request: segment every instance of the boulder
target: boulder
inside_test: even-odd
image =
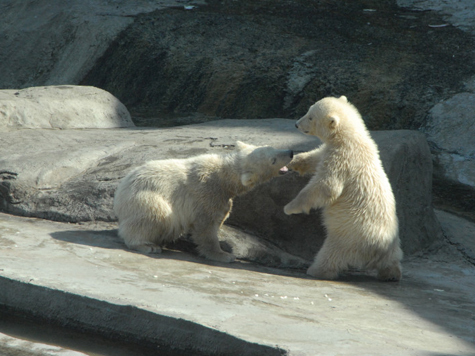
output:
[[[258,145],[272,145],[279,148],[290,148],[296,151],[310,150],[320,144],[316,138],[302,135],[295,129],[293,120],[279,119],[257,120],[224,120],[166,129],[144,128],[63,130],[49,130],[45,129],[0,131],[0,149],[3,153],[0,163],[0,209],[4,212],[25,216],[32,216],[61,221],[76,222],[102,220],[115,221],[112,206],[114,193],[120,179],[134,167],[152,159],[179,158],[210,152],[226,152],[232,149],[236,139]],[[318,210],[309,215],[287,216],[283,213],[283,206],[292,199],[309,179],[292,172],[283,177],[279,177],[247,194],[236,199],[229,223],[254,236],[260,251],[270,251],[269,243],[284,252],[272,264],[297,266],[300,259],[310,260],[326,238],[320,222]],[[440,229],[432,209],[431,200],[431,158],[427,143],[421,133],[410,131],[371,132],[381,150],[381,156],[396,196],[403,248],[407,254],[422,249],[441,237]],[[240,257],[266,262],[262,254],[253,254],[252,249],[242,248]],[[228,233],[234,239],[228,244],[238,250],[236,233]]]
[[[63,86],[32,87],[20,90],[0,90],[0,129],[11,128],[23,128],[64,129],[129,127],[134,126],[127,108],[115,97],[102,89],[86,86]]]
[[[472,36],[453,26],[433,28],[427,25],[446,23],[435,11],[410,11],[404,7],[418,6],[423,8],[430,5],[438,11],[451,12],[453,7],[469,23],[473,23],[471,0],[452,2],[411,0],[385,1],[363,3],[359,1],[319,2],[276,0],[253,1],[153,0],[84,0],[56,1],[53,6],[51,0],[2,0],[0,15],[0,87],[12,89],[43,85],[76,84],[92,85],[105,89],[120,99],[132,113],[136,124],[147,126],[177,125],[183,121],[193,123],[214,118],[259,118],[301,116],[317,99],[330,95],[345,95],[358,106],[371,129],[418,129],[425,121],[427,111],[438,102],[459,91],[460,83],[474,73],[473,65]]]
[[[442,229],[450,244],[456,247],[461,253],[464,258],[471,263],[475,265],[475,222],[469,220],[442,210],[435,210],[436,215],[440,223]]]
[[[370,129],[418,129],[425,121],[428,110],[438,102],[459,91],[460,83],[474,74],[472,36],[452,26],[433,28],[427,25],[446,23],[437,13],[428,11],[412,11],[395,6],[395,1],[357,1],[319,2],[276,0],[211,1],[190,11],[178,7],[138,15],[126,30],[122,31],[80,83],[100,87],[113,93],[128,107],[137,126],[173,126],[184,120],[191,123],[216,118],[250,119],[276,117],[298,117],[305,114],[309,106],[322,97],[345,95],[357,106]]]
[[[427,139],[431,145],[434,156],[434,165],[436,175],[460,184],[468,185],[475,190],[475,144],[473,139],[475,136],[474,113],[475,107],[475,93],[464,92],[455,95],[451,98],[441,102],[436,105],[430,110],[428,121],[424,129],[427,135]]]

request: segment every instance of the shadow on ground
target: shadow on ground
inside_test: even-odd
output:
[[[375,277],[375,273],[368,273],[357,271],[351,271],[342,276],[338,281],[328,282],[336,286],[347,285],[357,288],[361,294],[369,296],[375,294],[382,298],[400,303],[405,310],[438,326],[455,337],[469,343],[475,343],[475,298],[472,291],[475,286],[475,271],[471,265],[461,260],[461,255],[450,246],[442,243],[436,251],[426,255],[410,256],[404,261],[404,276],[402,281],[398,283],[390,282],[380,282]],[[288,278],[286,283],[291,284],[293,279],[302,280],[311,280],[312,278],[306,275],[304,270],[272,268],[241,260],[230,264],[212,262],[197,256],[193,243],[182,239],[176,243],[169,245],[162,254],[145,256],[155,259],[173,259],[223,268],[228,268],[251,271],[259,273],[276,275]],[[103,230],[65,231],[50,234],[54,239],[70,243],[106,249],[120,249],[129,251],[123,243],[118,238],[116,229]],[[375,313],[384,312],[375,309]]]

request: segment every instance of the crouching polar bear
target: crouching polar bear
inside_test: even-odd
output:
[[[231,212],[233,198],[250,190],[257,185],[287,171],[286,165],[292,160],[293,154],[292,150],[278,150],[267,146],[259,147],[237,142],[235,151],[228,154],[207,154],[184,159],[172,159],[151,161],[135,169],[123,178],[116,191],[114,201],[114,211],[119,221],[119,235],[129,248],[145,253],[160,253],[162,244],[172,241],[185,234],[190,234],[196,244],[199,253],[210,260],[229,262],[234,260],[235,256],[222,250],[218,238],[218,231]]]
[[[307,273],[321,279],[336,279],[339,273],[350,266],[358,268],[376,269],[380,280],[401,280],[401,261],[403,254],[400,246],[395,201],[390,184],[382,166],[376,144],[372,139],[357,109],[343,96],[339,98],[327,97],[315,103],[309,110],[295,125],[303,133],[319,137],[324,143],[315,150],[296,155],[288,167],[302,174],[313,173],[313,177],[294,199],[284,207],[284,213],[289,214],[309,213],[312,208],[323,208],[323,222],[328,235]]]

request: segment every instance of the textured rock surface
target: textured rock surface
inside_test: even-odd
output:
[[[439,24],[444,21],[438,13],[398,7],[394,1],[359,1],[347,0],[331,3],[325,1],[249,0],[236,1],[108,0],[75,0],[66,2],[45,0],[3,0],[0,14],[0,32],[7,34],[0,38],[0,82],[0,88],[22,88],[30,86],[83,83],[98,86],[109,91],[123,102],[142,125],[169,125],[201,121],[216,117],[227,118],[260,118],[298,116],[305,112],[310,104],[323,96],[346,94],[362,111],[371,129],[416,129],[426,120],[426,112],[435,104],[459,91],[463,80],[474,74],[471,36],[454,27],[430,28],[430,24]],[[422,1],[407,2],[401,6],[415,6]],[[184,5],[196,5],[192,10],[185,10]]]
[[[317,100],[328,95],[346,95],[361,111],[370,129],[417,129],[425,121],[427,112],[434,104],[460,90],[463,80],[475,73],[471,36],[454,27],[432,28],[428,25],[444,22],[436,12],[413,11],[395,6],[394,1],[361,1],[345,0],[336,2],[271,0],[212,1],[191,11],[176,8],[139,15],[131,25],[119,35],[81,83],[101,87],[116,95],[129,109],[139,126],[165,126],[217,117],[223,118],[248,119],[276,117],[299,117]]]
[[[126,107],[116,98],[108,92],[94,87],[80,86],[47,86],[45,87],[35,87],[19,90],[0,90],[0,128],[40,128],[63,129],[92,128],[111,128],[135,126]]]
[[[444,0],[397,0],[397,5],[403,7],[415,9],[422,11],[433,10],[443,15],[447,22],[455,26],[471,33],[475,34],[475,3],[471,0],[460,0],[456,1]]]
[[[66,2],[59,0],[28,0],[24,1],[2,0],[0,7],[0,33],[6,34],[0,38],[0,71],[1,75],[0,88],[20,88],[45,85],[76,84],[81,80],[103,54],[118,34],[134,21],[134,15],[172,6],[182,6],[190,1],[156,0],[140,0],[136,1],[120,0],[74,0]],[[197,0],[192,3],[203,3]]]
[[[471,219],[475,219],[475,157],[474,158],[475,144],[472,138],[474,134],[475,90],[475,77],[469,77],[464,80],[462,87],[442,100],[429,110],[423,130],[427,135],[433,155],[434,163],[434,200],[439,207],[467,217]],[[468,0],[451,1],[441,0],[398,0],[397,5],[419,11],[434,11],[442,15],[442,21],[428,24],[434,31],[454,26],[472,35],[472,43],[471,48],[473,48],[473,37],[475,33],[475,2]],[[460,53],[456,50],[452,50],[452,57],[456,58]]]
[[[209,152],[227,152],[237,140],[259,145],[265,144],[302,151],[315,148],[319,144],[315,138],[303,135],[295,130],[294,121],[282,119],[263,120],[225,120],[167,129],[146,129],[138,128],[103,130],[12,130],[0,133],[0,150],[5,154],[0,160],[0,174],[1,210],[9,213],[71,222],[100,220],[111,221],[115,219],[112,210],[112,199],[119,180],[133,167],[151,159],[172,158],[181,158]],[[380,147],[382,159],[396,195],[404,250],[409,253],[419,250],[440,238],[440,231],[432,209],[431,200],[431,159],[427,144],[422,134],[412,131],[372,132]],[[252,192],[237,199],[229,223],[271,241],[285,251],[309,260],[320,246],[324,238],[323,230],[318,221],[318,212],[307,215],[286,217],[282,207],[293,198],[308,179],[292,173],[278,178]]]
[[[434,203],[442,209],[455,212],[471,219],[475,219],[475,140],[475,115],[475,79],[466,82],[465,88],[467,92],[456,94],[451,98],[437,104],[429,111],[428,120],[423,129],[428,139],[432,151],[434,168]]]
[[[475,94],[471,93],[460,93],[445,101],[441,102],[433,107],[429,113],[429,119],[425,128],[428,140],[432,144],[435,163],[436,173],[444,178],[475,188],[475,118],[474,114],[475,106]]]
[[[446,236],[451,244],[455,245],[465,258],[473,264],[475,264],[475,223],[471,221],[441,210],[436,210],[436,215]]]

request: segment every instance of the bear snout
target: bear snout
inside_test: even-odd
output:
[[[298,123],[297,121],[295,124],[296,129],[297,128],[298,129],[299,128]]]

